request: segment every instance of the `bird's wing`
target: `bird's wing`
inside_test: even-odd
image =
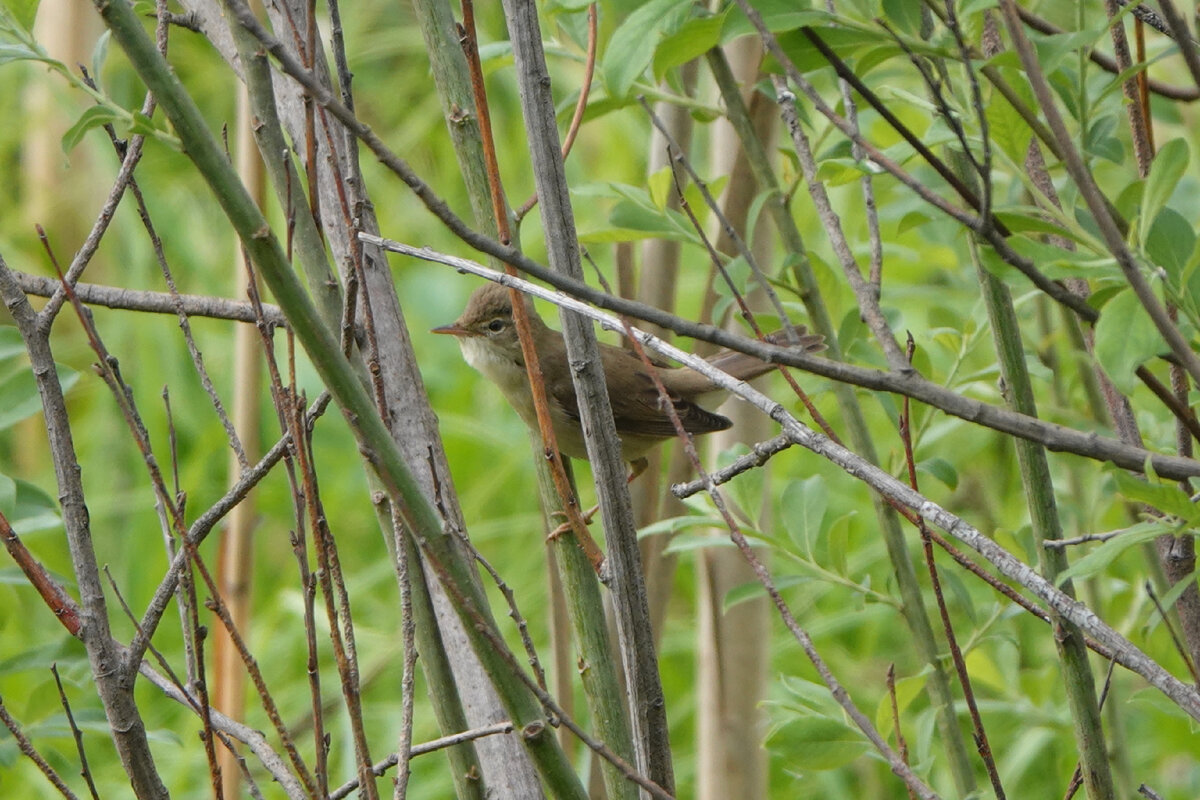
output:
[[[676,435],[676,430],[664,406],[663,401],[645,365],[636,355],[620,348],[601,344],[600,354],[607,375],[619,370],[635,377],[625,391],[608,393],[619,433],[666,438]],[[733,425],[727,417],[705,410],[695,403],[675,393],[668,392],[668,396],[686,431],[693,433],[705,433],[727,429]],[[547,381],[547,391],[561,406],[569,416],[578,419],[580,415],[574,389],[567,375],[566,380],[553,384]]]

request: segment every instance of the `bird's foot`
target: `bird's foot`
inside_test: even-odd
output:
[[[563,522],[555,528],[547,535],[547,539],[551,541],[573,529],[569,513],[561,511],[556,511],[551,513],[551,518],[562,518]],[[590,525],[593,519],[599,510],[599,504],[589,509],[580,516],[581,521],[585,527]]]

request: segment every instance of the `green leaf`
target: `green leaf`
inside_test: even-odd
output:
[[[99,84],[101,72],[107,57],[108,47],[111,37],[111,30],[105,30],[97,40],[92,52],[91,59],[92,79]]]
[[[1130,394],[1136,382],[1134,374],[1137,367],[1154,357],[1163,349],[1164,345],[1158,332],[1132,290],[1126,288],[1118,293],[1104,305],[1100,318],[1095,326],[1095,356],[1116,388],[1124,394]]]
[[[904,214],[897,226],[897,234],[903,234],[912,229],[916,229],[929,222],[933,219],[932,215],[923,210],[913,210]]]
[[[810,717],[793,721],[786,726],[789,751],[788,764],[790,769],[821,771],[837,769],[854,762],[863,757],[871,748],[859,733],[840,720],[818,717]]]
[[[1078,50],[1090,50],[1097,40],[1109,30],[1106,25],[1068,33],[1056,34],[1035,39],[1038,61],[1043,71],[1048,74],[1057,70],[1062,61]]]
[[[768,30],[777,34],[787,31],[793,31],[804,25],[813,26],[827,25],[835,17],[825,10],[803,8],[793,0],[756,0],[754,6],[762,18]],[[726,44],[741,36],[750,35],[759,37],[756,29],[739,9],[728,17],[722,36],[721,43]]]
[[[34,25],[39,4],[39,0],[1,0],[0,7],[11,15],[12,21],[25,33],[31,31]],[[4,14],[0,14],[0,22],[2,22]]]
[[[958,475],[954,467],[946,460],[939,456],[917,463],[917,470],[931,475],[942,483],[948,488],[952,490],[956,489],[958,484]]]
[[[16,483],[12,478],[0,473],[0,513],[12,523],[16,506],[17,488]]]
[[[719,527],[723,525],[723,521],[717,516],[682,515],[658,521],[638,529],[638,538],[667,533],[675,533],[693,527]]]
[[[106,124],[114,123],[121,119],[121,115],[115,110],[107,106],[99,105],[93,105],[86,109],[79,118],[63,135],[61,145],[64,153],[69,154],[88,131]]]
[[[1200,522],[1200,506],[1192,502],[1191,498],[1173,483],[1161,483],[1141,479],[1124,471],[1115,470],[1111,473],[1116,484],[1118,492],[1127,499],[1136,503],[1141,503],[1178,518],[1189,526]]]
[[[24,343],[17,328],[13,326],[0,326],[0,360],[11,358],[18,355],[23,355],[25,351]]]
[[[1166,204],[1186,170],[1190,159],[1190,152],[1187,142],[1180,137],[1166,143],[1156,154],[1146,181],[1141,216],[1141,247],[1146,248],[1146,240],[1150,233],[1150,225],[1145,224],[1145,220],[1155,220],[1159,212]]]
[[[793,481],[785,488],[781,502],[781,520],[793,541],[807,552],[811,554],[815,543],[824,531],[824,524],[827,508],[827,486],[823,476],[815,475],[803,481]]]
[[[1197,239],[1193,225],[1177,211],[1169,207],[1164,207],[1155,217],[1145,243],[1146,253],[1155,264],[1165,269],[1170,277],[1170,282],[1173,287],[1180,286],[1183,274],[1195,250]]]
[[[647,186],[651,200],[658,209],[665,209],[674,188],[674,173],[670,166],[667,166],[647,178]]]
[[[38,531],[57,528],[61,523],[59,505],[55,499],[36,485],[18,478],[14,481],[15,493],[9,519],[18,534],[26,534]]]
[[[15,42],[0,43],[0,65],[12,62],[23,61],[36,61],[53,64],[58,63],[44,54],[21,43]]]
[[[1013,233],[1035,233],[1059,236],[1068,239],[1079,241],[1079,237],[1072,231],[1053,221],[1046,219],[1040,211],[1033,207],[1021,207],[995,211],[995,216]]]
[[[681,241],[696,241],[696,235],[687,225],[686,220],[676,211],[665,209],[657,213],[648,213],[644,207],[630,202],[619,202],[613,209],[610,215],[610,221],[613,226]]]
[[[704,549],[717,548],[731,548],[735,546],[729,537],[710,534],[701,534],[687,533],[674,536],[663,552],[670,554],[682,554]]]
[[[1166,609],[1174,608],[1178,600],[1187,589],[1194,585],[1200,572],[1197,568],[1176,582],[1174,586],[1159,599],[1159,607]],[[1151,633],[1158,624],[1162,621],[1162,617],[1157,610],[1151,615],[1151,622],[1148,626],[1147,633]]]
[[[4,378],[0,384],[0,430],[4,430],[20,421],[41,411],[41,402],[34,375],[30,369],[21,369]],[[78,373],[62,365],[56,364],[59,380],[65,393],[78,380]]]
[[[912,2],[908,0],[882,0],[882,10],[889,23],[902,32],[915,35],[920,34],[922,23],[921,4]]]
[[[661,80],[667,71],[673,67],[684,64],[702,55],[719,44],[722,32],[729,14],[728,8],[724,14],[695,17],[686,21],[678,30],[664,37],[655,50],[653,60],[653,70],[656,80]]]
[[[996,92],[991,103],[987,104],[985,112],[992,141],[996,143],[1007,157],[1016,164],[1023,164],[1033,133],[1029,125],[1007,98]],[[1027,107],[1036,108],[1026,82],[1009,84],[1023,88]]]
[[[602,61],[601,70],[606,88],[610,95],[617,98],[628,96],[635,81],[640,78],[652,61],[658,41],[677,27],[683,18],[691,14],[693,5],[691,0],[652,0],[638,8],[627,17],[612,35]]]
[[[831,188],[855,182],[866,176],[872,176],[874,172],[867,162],[848,158],[843,159],[824,159],[819,163],[816,174],[816,180],[824,183]]]
[[[762,584],[756,581],[751,581],[735,587],[727,592],[722,607],[722,611],[726,612],[733,607],[747,601],[766,597],[766,589]],[[793,586],[813,581],[809,576],[791,574],[775,576],[773,582],[775,589],[781,592]]]
[[[1061,585],[1068,580],[1087,577],[1103,572],[1125,552],[1172,530],[1160,522],[1142,522],[1124,530],[1117,536],[1105,542],[1091,552],[1074,562],[1071,567],[1058,576],[1057,583]]]

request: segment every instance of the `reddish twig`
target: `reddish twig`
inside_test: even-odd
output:
[[[956,673],[964,694],[972,724],[975,744],[983,762],[997,800],[1002,800],[1006,797],[978,706],[965,660],[954,631],[943,592],[933,550],[933,538],[929,527],[923,518],[917,517],[915,524],[921,536],[925,561],[930,578],[931,585]],[[910,427],[910,400],[904,397],[899,423],[899,434],[903,445],[910,486],[919,492],[916,465]],[[907,341],[905,357],[910,363],[915,350],[915,343],[910,333]]]

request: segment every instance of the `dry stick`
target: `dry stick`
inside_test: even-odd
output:
[[[552,422],[539,355],[534,347],[528,310],[518,291],[512,290],[510,294],[513,310],[513,317],[529,382],[544,455],[568,525],[598,574],[603,574],[604,556],[588,531],[580,509],[577,495],[565,471]],[[507,211],[491,125],[490,111],[483,79],[474,25],[473,4],[471,0],[463,0],[464,15],[462,43],[468,64],[482,144],[493,215],[500,241],[506,244],[511,241]],[[515,269],[507,264],[505,268],[515,275]]]
[[[895,666],[893,662],[888,667],[886,675],[886,686],[890,702],[894,730],[896,735],[897,749],[900,758],[905,764],[909,763],[907,743],[901,729],[901,721],[895,684]],[[911,787],[905,785],[910,800],[916,800],[916,796]]]
[[[176,298],[169,293],[138,290],[77,282],[73,287],[78,298],[87,305],[102,306],[108,308],[166,314],[176,314],[180,308],[188,317],[203,317],[247,323],[256,323],[255,311],[249,303],[220,297],[204,295],[181,294]],[[12,274],[21,290],[27,294],[42,297],[52,297],[61,285],[58,280],[13,270]],[[271,327],[286,327],[286,321],[276,305],[264,306],[264,317]]]
[[[314,793],[305,790],[287,768],[281,757],[272,750],[261,733],[228,717],[214,709],[212,715],[214,727],[231,737],[244,743],[255,755],[274,781],[278,783],[289,798],[296,800],[314,797]],[[191,706],[196,702],[187,692],[164,678],[143,661],[139,668],[140,674],[170,698],[181,704]]]
[[[44,757],[39,753],[30,740],[25,734],[16,720],[9,712],[5,705],[2,697],[0,697],[0,720],[16,740],[19,750],[34,763],[56,789],[68,800],[78,800],[76,796]]]
[[[280,739],[293,766],[309,791],[316,791],[312,776],[295,747],[289,735],[277,705],[267,686],[257,661],[247,646],[231,615],[226,603],[215,590],[215,586],[210,586],[211,596],[206,606],[216,615],[223,625],[249,674],[257,692],[263,709]]]
[[[658,116],[643,95],[638,98],[643,109],[675,155],[674,160],[682,166],[721,226],[723,232],[749,266],[759,287],[768,299],[784,326],[785,334],[792,344],[800,344],[799,335],[787,322],[788,314],[781,301],[751,250],[709,190],[706,182],[701,179],[676,141],[669,128]],[[728,273],[723,258],[708,242],[704,235],[705,244],[715,265],[730,288],[742,314],[757,336],[762,338],[762,332],[756,323],[752,314]],[[687,214],[694,228],[700,233],[702,228],[685,198],[678,171],[673,170],[672,175],[681,206]]]
[[[568,313],[561,316],[563,338],[572,367],[571,376],[578,397],[580,422],[589,433],[586,443],[608,548],[614,614],[621,657],[626,671],[632,746],[636,762],[652,780],[670,791],[675,787],[666,706],[659,670],[626,474],[594,331],[586,319]],[[504,0],[503,5],[512,43],[521,101],[550,264],[556,272],[581,279],[582,273],[575,221],[559,144],[554,107],[537,9],[525,0]]]
[[[1179,13],[1172,0],[1160,0],[1159,6],[1165,19],[1171,35],[1179,46],[1181,54],[1193,80],[1200,86],[1200,50],[1185,21]]]
[[[402,636],[403,658],[401,684],[401,723],[395,756],[396,762],[399,766],[394,782],[394,797],[398,800],[405,799],[411,771],[410,762],[412,755],[412,735],[414,711],[415,665],[417,655],[415,645],[415,627],[412,591],[412,576],[410,571],[413,567],[409,559],[409,548],[405,546],[405,532],[402,521],[394,506],[389,504],[395,555],[395,569],[400,592],[401,630]],[[372,766],[372,773],[379,775],[377,768]],[[431,469],[431,474],[436,475],[436,471]]]
[[[96,366],[100,376],[109,387],[145,464],[157,504],[165,511],[165,527],[178,537],[190,561],[198,560],[198,554],[186,537],[187,529],[180,504],[170,496],[149,440],[149,435],[134,401],[132,389],[121,376],[116,358],[111,355],[103,343],[88,311],[75,296],[69,284],[62,277],[64,291],[76,314],[92,348],[99,360]],[[222,794],[206,682],[204,678],[203,627],[200,623],[193,582],[186,568],[180,574],[182,612],[191,629],[185,633],[185,641],[191,638],[194,655],[194,667],[189,663],[189,674],[200,700],[200,714],[203,725],[202,739],[216,797],[222,800]],[[59,266],[39,225],[39,235],[56,270]],[[136,663],[126,662],[120,672],[127,677],[136,667]]]
[[[1200,89],[1176,86],[1151,78],[1147,80],[1148,91],[1170,99],[1186,101],[1194,101],[1200,98]],[[1020,7],[1019,11],[1023,22],[1035,30],[1050,35],[1061,35],[1067,32],[1052,23],[1038,16],[1028,9]],[[1119,74],[1123,71],[1117,61],[1110,56],[1095,49],[1091,49],[1088,54],[1089,59],[1106,71],[1115,75]],[[1150,26],[1170,36],[1169,31],[1163,30],[1153,24]],[[1139,61],[1144,61],[1144,56],[1139,53]],[[1137,8],[1144,8],[1138,5],[1133,12],[1137,15]],[[1145,21],[1139,15],[1139,22]],[[1117,0],[1123,4],[1125,0]],[[1140,75],[1145,75],[1144,69]]]
[[[517,604],[515,593],[491,563],[483,556],[464,532],[457,529],[453,531],[462,545],[476,562],[486,571],[503,597],[509,609],[509,616],[515,623],[531,667],[539,686],[544,690],[548,690],[545,674],[528,628],[527,620],[521,613]]]
[[[77,629],[86,649],[117,752],[135,790],[144,798],[166,798],[167,791],[158,774],[131,686],[114,667],[120,663],[123,651],[112,639],[107,616],[107,606],[90,532],[90,525],[79,470],[72,466],[78,463],[61,385],[58,381],[47,330],[39,327],[43,319],[32,308],[0,256],[0,293],[22,336],[41,395],[47,432],[54,464],[64,528],[81,600],[80,625]]]
[[[891,368],[901,370],[911,368],[902,351],[879,305],[879,285],[874,282],[866,282],[846,238],[840,219],[831,204],[823,183],[818,179],[817,166],[808,138],[800,126],[794,95],[780,76],[772,76],[783,120],[789,131],[810,196],[844,273],[855,295],[862,318],[871,330]]]
[[[872,177],[870,170],[864,170],[864,175],[860,178],[869,237],[870,257],[868,284],[869,289],[865,297],[869,306],[874,306],[878,311],[878,302],[881,292],[882,279],[883,247]],[[839,78],[839,86],[842,96],[842,105],[845,110],[846,120],[851,129],[859,132],[857,107],[849,83]],[[851,143],[851,153],[856,162],[863,163],[865,156],[863,148],[857,143]],[[834,0],[826,0],[825,7],[830,14],[836,13]],[[860,298],[859,303],[862,309],[863,303]],[[777,94],[780,87],[776,86]]]
[[[924,558],[930,578],[930,582],[955,670],[967,704],[977,750],[984,765],[997,800],[1003,800],[1006,796],[997,768],[979,710],[971,679],[948,611],[934,554],[932,537],[924,519],[917,519],[917,528],[922,540]],[[910,400],[904,397],[899,423],[899,433],[903,446],[909,484],[915,491],[919,491],[916,465],[911,430]],[[915,344],[910,334],[907,341],[906,356],[910,363],[915,350]]]
[[[1174,628],[1150,582],[1146,580],[1144,587],[1155,607],[1163,624],[1167,629],[1173,645],[1179,654],[1192,677],[1194,683],[1200,686],[1200,671]]]
[[[141,633],[137,619],[106,564],[104,568],[105,576],[108,580],[110,588],[127,619],[135,626],[135,630]],[[172,683],[182,691],[184,689],[185,683],[172,668],[164,655],[151,643],[147,647],[146,651],[157,662],[158,666]],[[193,701],[189,694],[189,705],[192,711],[198,715],[200,711],[199,705]]]
[[[1182,683],[1114,629],[1103,622],[1087,606],[1065,594],[1027,565],[975,528],[880,469],[801,423],[782,406],[747,384],[734,379],[707,363],[643,331],[632,329],[633,338],[664,356],[700,372],[722,388],[753,404],[781,425],[788,436],[798,444],[829,460],[882,494],[907,507],[980,554],[1003,575],[1030,590],[1060,615],[1075,624],[1111,651],[1118,663],[1143,677],[1193,717],[1200,720],[1200,692]],[[598,322],[605,330],[624,331],[623,323],[578,301],[461,259],[450,259],[455,267],[506,285],[519,287],[523,292],[543,299]],[[414,255],[424,252],[413,248]]]
[[[299,401],[296,388],[294,342],[289,334],[288,343],[288,385],[285,390],[281,382],[277,388],[282,401],[277,407],[294,445],[287,463],[287,472],[292,494],[296,528],[291,534],[291,542],[303,590],[303,614],[306,634],[307,660],[306,669],[308,674],[316,764],[314,770],[321,795],[328,794],[328,744],[325,731],[316,635],[315,600],[318,580],[308,565],[307,538],[305,531],[305,515],[306,507],[302,478],[297,475],[300,470],[298,463],[308,433],[298,422],[295,410]],[[273,383],[280,380],[277,370],[273,367],[268,369]]]
[[[786,337],[791,343],[799,344],[799,334],[789,322],[787,313],[773,289],[768,278],[763,274],[750,250],[725,215],[724,211],[695,171],[690,161],[679,147],[669,129],[643,97],[639,97],[642,106],[668,145],[668,152],[674,154],[672,160],[682,165],[701,192],[711,210],[720,221],[729,240],[735,244],[759,281],[761,288],[773,298]],[[686,198],[677,170],[671,170],[679,208],[685,213],[695,232],[707,251],[713,265],[725,282],[739,308],[740,314],[758,340],[765,341],[765,336],[756,318],[726,267],[724,257],[712,243]],[[781,366],[777,369],[810,415],[828,435],[836,436],[832,428],[788,370]],[[727,80],[732,83],[733,76],[724,60],[714,56],[714,60],[726,70]],[[613,294],[606,283],[604,289],[609,294]]]
[[[509,720],[443,737],[409,747],[409,754],[414,757],[488,736],[512,733],[514,727]],[[374,776],[381,777],[392,767],[397,765],[402,760],[398,754],[393,754],[371,767]],[[331,791],[328,800],[340,800],[346,797],[359,786],[359,781],[354,779]]]
[[[1012,42],[1048,123],[1060,146],[1067,171],[1088,207],[1106,245],[1116,260],[1136,297],[1177,360],[1195,380],[1200,381],[1200,360],[1178,328],[1170,319],[1154,293],[1153,288],[1142,273],[1141,268],[1109,210],[1104,196],[1075,145],[1056,104],[1056,98],[1043,73],[1033,46],[1023,32],[1013,0],[1002,0],[1001,5]],[[1164,0],[1164,10],[1170,1]]]
[[[312,431],[306,431],[302,446],[297,448],[297,465],[303,478],[305,504],[310,516],[310,526],[320,566],[318,576],[324,598],[330,638],[333,649],[360,775],[365,796],[370,799],[378,798],[378,791],[373,781],[365,780],[370,774],[371,761],[362,713],[360,684],[352,616],[336,546],[320,496],[312,447]]]
[[[74,601],[57,582],[52,579],[23,544],[5,516],[0,512],[0,537],[9,555],[21,570],[30,584],[38,593],[60,622],[72,636],[80,637],[82,622],[78,608]]]
[[[904,781],[910,793],[917,793],[924,797],[937,797],[912,771],[906,760],[892,750],[870,721],[857,707],[817,652],[814,643],[797,621],[776,587],[769,571],[750,545],[736,520],[729,511],[722,494],[711,481],[694,446],[693,440],[685,428],[667,390],[649,358],[641,342],[627,321],[621,320],[622,331],[638,357],[643,361],[659,395],[661,408],[665,410],[683,446],[684,451],[702,480],[706,482],[709,496],[729,531],[731,539],[776,607],[786,626],[797,640],[835,699],[839,703],[865,736],[888,762],[893,772]]]
[[[715,485],[722,485],[738,475],[765,464],[775,455],[793,446],[793,442],[787,436],[779,435],[769,440],[749,444],[750,452],[738,457],[724,467],[709,473],[708,481]],[[692,481],[673,484],[668,488],[676,498],[683,499],[704,490],[707,482],[697,479]]]
[[[80,762],[80,773],[87,785],[90,794],[94,800],[99,800],[99,796],[87,761],[82,732],[77,725],[58,671],[56,664],[52,663],[51,668],[59,695],[61,704],[64,710],[72,735]]]
[[[134,198],[140,220],[146,233],[166,284],[179,320],[185,343],[202,387],[209,398],[218,419],[225,431],[227,439],[237,458],[241,469],[248,468],[249,462],[239,436],[228,415],[212,381],[192,333],[190,322],[179,300],[180,296],[159,237],[151,220],[148,207],[136,179],[130,176],[128,187]],[[106,122],[103,127],[120,159],[122,148],[114,127]],[[165,50],[165,40],[160,47]],[[166,23],[160,23],[164,30]],[[89,85],[95,85],[87,78]]]
[[[591,750],[616,768],[625,778],[660,800],[675,800],[673,796],[652,780],[644,776],[603,742],[594,738],[560,707],[549,693],[543,690],[521,667],[516,657],[479,611],[450,579],[443,566],[432,552],[425,550],[429,564],[439,580],[467,617],[471,618],[478,631],[492,646],[511,671],[535,696],[542,706]],[[519,732],[524,738],[542,735],[545,722],[540,720],[527,726]]]
[[[1193,459],[1158,454],[1090,433],[1085,433],[964,397],[929,381],[912,370],[901,373],[867,369],[751,340],[709,325],[692,322],[644,304],[603,293],[578,280],[569,278],[514,256],[523,271],[554,286],[572,298],[578,298],[596,306],[649,322],[683,335],[753,355],[765,361],[793,366],[814,374],[867,389],[905,395],[964,420],[1039,443],[1054,451],[1067,452],[1101,461],[1110,461],[1125,469],[1141,473],[1148,457],[1157,475],[1178,480],[1200,475],[1200,462]],[[508,285],[496,272],[472,261],[362,233],[363,240],[394,252],[440,263]],[[563,296],[535,287],[525,292],[561,305]]]
[[[59,621],[72,636],[80,637],[79,621],[83,610],[49,575],[44,566],[33,557],[12,530],[4,516],[0,513],[0,536],[9,552],[35,587],[44,587],[43,599]],[[303,791],[295,777],[288,771],[280,758],[266,743],[261,734],[213,710],[212,714],[214,723],[222,733],[230,735],[251,748],[274,779],[294,798],[311,797],[314,793]],[[199,713],[199,703],[186,691],[176,676],[168,678],[154,671],[144,659],[138,658],[139,672],[172,699]],[[129,611],[118,591],[117,595],[128,615]],[[118,651],[122,651],[120,644],[113,641],[113,647]],[[152,650],[162,664],[162,656]]]
[[[593,2],[588,7],[588,39],[585,57],[584,74],[580,89],[580,95],[562,145],[562,156],[565,162],[571,150],[581,127],[593,79],[597,55],[598,25],[597,3]],[[518,225],[537,203],[538,196],[536,190],[515,213],[514,217]]]

